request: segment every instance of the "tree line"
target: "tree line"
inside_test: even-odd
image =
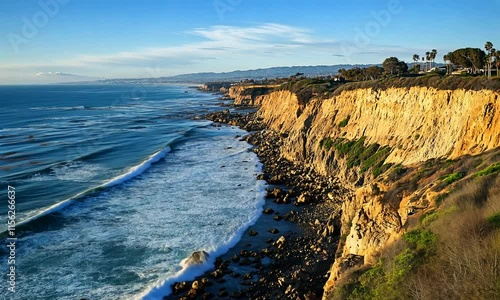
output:
[[[383,62],[382,67],[377,66],[373,66],[362,68],[357,67],[349,69],[341,69],[337,72],[344,78],[349,81],[359,81],[374,80],[382,78],[388,76],[400,76],[408,72],[408,65],[404,62],[395,57],[389,57]]]
[[[480,74],[484,69],[484,74],[490,78],[491,78],[493,65],[496,67],[496,75],[499,76],[498,70],[500,66],[500,52],[495,49],[492,42],[487,41],[484,46],[485,51],[479,48],[472,48],[470,47],[457,49],[442,56],[446,66],[446,73],[451,74],[453,70],[453,65],[466,69],[469,74]],[[438,52],[434,49],[430,52],[426,52],[426,56],[422,57],[422,61],[426,61],[426,69],[427,67],[427,61],[433,62]],[[419,58],[418,54],[413,54],[413,59],[416,63]]]
[[[421,73],[421,64],[423,64],[424,72],[428,72],[434,69],[438,52],[435,48],[422,55],[414,54],[412,58],[414,63],[410,69],[405,62],[395,57],[386,58],[382,64],[382,67],[377,66],[373,66],[365,68],[340,69],[338,74],[349,81],[359,81],[374,80],[385,77],[401,76],[407,74],[417,74]],[[445,63],[447,75],[452,74],[454,66],[465,69],[467,73],[475,75],[480,74],[484,71],[485,75],[491,78],[493,67],[496,67],[496,75],[500,76],[499,72],[500,64],[500,52],[495,49],[489,40],[484,47],[485,51],[479,48],[472,48],[470,47],[457,49],[444,55],[443,59]]]

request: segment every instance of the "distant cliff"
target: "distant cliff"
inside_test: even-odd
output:
[[[423,86],[378,88],[368,87],[345,89],[327,97],[313,97],[306,103],[298,100],[297,95],[287,90],[268,89],[264,92],[263,87],[230,87],[229,95],[235,99],[235,105],[260,105],[258,114],[271,129],[286,134],[287,138],[281,150],[284,157],[292,161],[301,163],[313,168],[323,175],[339,177],[352,192],[344,196],[342,207],[342,240],[338,250],[339,256],[331,270],[330,278],[324,288],[327,295],[350,263],[346,263],[354,257],[361,259],[361,264],[373,263],[382,249],[401,236],[410,217],[418,210],[424,210],[432,206],[439,194],[435,188],[435,179],[416,183],[405,191],[397,188],[406,182],[388,179],[404,167],[411,167],[432,159],[443,161],[481,153],[500,147],[500,92],[486,89],[474,90],[457,89],[449,90]]]

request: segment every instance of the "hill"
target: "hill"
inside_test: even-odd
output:
[[[214,72],[210,72],[183,74],[168,77],[150,78],[140,78],[108,79],[96,81],[99,83],[143,83],[147,84],[158,83],[199,83],[223,81],[238,81],[246,79],[253,79],[257,80],[269,78],[289,77],[298,73],[302,73],[308,77],[331,75],[337,74],[339,69],[348,69],[356,67],[366,67],[371,65],[357,65],[344,64],[340,65],[301,66],[279,67],[264,68],[251,70],[239,70],[228,72],[222,72],[218,73]]]

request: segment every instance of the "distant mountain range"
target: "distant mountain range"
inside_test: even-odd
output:
[[[304,66],[276,67],[248,70],[239,70],[228,72],[223,72],[219,73],[211,72],[184,74],[166,77],[152,78],[109,79],[101,80],[96,81],[99,83],[200,83],[224,81],[238,81],[246,79],[251,79],[258,80],[268,78],[289,77],[298,73],[302,73],[306,76],[310,76],[333,75],[338,73],[338,70],[343,68],[348,69],[356,67],[367,67],[372,65],[364,64],[354,65],[346,64],[341,65],[336,65]]]

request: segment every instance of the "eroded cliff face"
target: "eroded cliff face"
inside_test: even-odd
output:
[[[500,146],[500,93],[492,91],[439,90],[426,87],[392,88],[385,90],[363,89],[346,91],[327,99],[312,99],[306,104],[300,104],[296,96],[288,91],[277,91],[255,97],[242,96],[246,87],[232,87],[230,93],[236,104],[260,105],[258,114],[270,128],[288,136],[282,149],[282,155],[289,160],[302,163],[327,176],[336,176],[352,191],[345,196],[342,204],[340,257],[336,260],[325,288],[325,296],[333,288],[345,270],[357,264],[369,264],[374,262],[382,249],[400,237],[408,220],[408,212],[417,207],[424,208],[431,205],[433,194],[430,189],[423,189],[417,194],[401,194],[396,197],[389,193],[393,187],[386,185],[385,181],[361,171],[359,166],[348,166],[346,160],[330,149],[321,146],[321,141],[326,138],[355,140],[365,137],[365,144],[377,143],[383,146],[390,146],[390,152],[385,163],[412,165],[434,158],[446,158],[453,159],[466,155],[474,155]]]
[[[230,98],[234,99],[234,105],[241,106],[260,106],[265,95],[269,94],[275,86],[267,85],[249,85],[251,86],[245,85],[237,85],[230,87],[227,94]]]
[[[366,143],[375,143],[391,146],[392,150],[386,162],[408,164],[439,157],[454,158],[469,154],[477,154],[500,145],[499,93],[491,91],[448,91],[417,87],[407,89],[391,89],[380,91],[369,89],[346,91],[337,96],[324,100],[314,99],[304,106],[299,105],[296,97],[288,91],[275,92],[260,99],[261,105],[260,114],[271,128],[290,133],[288,146],[284,154],[291,159],[295,159],[298,154],[300,159],[308,163],[313,163],[326,174],[328,170],[319,142],[325,137],[355,139],[366,135]],[[346,118],[350,119],[345,127],[338,127],[339,123]]]

